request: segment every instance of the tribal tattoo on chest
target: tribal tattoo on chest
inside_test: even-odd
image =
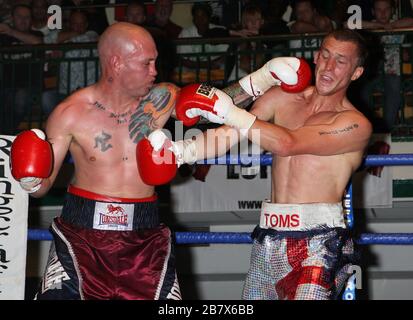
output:
[[[151,133],[153,130],[161,128],[164,124],[160,122],[162,116],[170,113],[171,109],[175,106],[177,92],[171,85],[165,84],[159,84],[151,89],[147,96],[142,99],[136,109],[131,115],[128,129],[129,131],[129,138],[135,143]]]

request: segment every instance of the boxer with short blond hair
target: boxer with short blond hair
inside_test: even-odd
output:
[[[360,165],[372,131],[372,126],[365,116],[352,105],[346,96],[348,86],[362,75],[364,62],[367,54],[363,39],[354,31],[344,30],[330,33],[324,39],[320,49],[315,56],[315,85],[297,93],[288,93],[275,86],[256,100],[250,112],[240,109],[228,95],[215,88],[183,88],[180,97],[185,97],[184,101],[179,100],[176,107],[178,115],[191,118],[202,116],[214,122],[227,125],[190,140],[172,142],[156,130],[149,137],[150,143],[158,150],[166,147],[174,153],[178,165],[224,154],[242,136],[246,136],[253,142],[273,154],[271,199],[263,203],[260,222],[253,234],[254,241],[250,266],[243,292],[243,299],[335,299],[345,283],[352,261],[353,247],[345,220],[342,201],[349,179]],[[220,142],[215,149],[208,146],[216,141]]]

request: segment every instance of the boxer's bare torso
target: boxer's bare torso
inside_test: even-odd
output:
[[[150,196],[154,193],[154,188],[143,183],[139,175],[136,162],[136,143],[155,129],[162,128],[172,113],[178,88],[171,84],[162,83],[154,86],[148,95],[124,107],[123,112],[114,113],[106,102],[105,96],[94,86],[78,91],[57,107],[48,120],[47,131],[48,139],[52,145],[57,162],[62,161],[63,152],[68,149],[74,161],[75,173],[73,184],[78,187],[89,191],[110,196],[130,198],[141,198]]]
[[[360,164],[365,150],[361,148],[353,151],[341,153],[338,149],[336,154],[330,155],[301,154],[289,156],[275,156],[272,168],[272,201],[280,203],[306,203],[321,202],[332,203],[341,201],[343,197],[343,192],[351,176]],[[342,104],[319,110],[312,100],[313,88],[306,90],[305,94],[293,95],[285,95],[283,102],[277,109],[272,122],[283,127],[293,130],[306,126],[330,125],[337,117],[347,118],[349,125],[341,127],[332,127],[327,130],[320,129],[318,133],[321,145],[323,138],[332,135],[342,135],[342,139],[349,139],[347,143],[351,144],[351,136],[347,135],[348,131],[358,130],[358,126],[362,125],[360,121],[361,114],[345,99]]]
[[[372,131],[371,123],[346,98],[347,89],[351,82],[356,80],[363,74],[363,67],[359,65],[360,57],[356,44],[350,41],[336,39],[331,36],[324,40],[319,52],[315,53],[315,86],[308,88],[300,94],[288,94],[277,88],[272,88],[254,104],[252,111],[258,119],[251,128],[260,132],[259,141],[262,147],[274,154],[272,177],[272,201],[279,203],[335,203],[341,201],[347,184],[352,174],[360,164]]]

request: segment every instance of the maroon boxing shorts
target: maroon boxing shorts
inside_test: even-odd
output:
[[[110,299],[144,300],[169,299],[181,300],[181,296],[175,269],[175,259],[171,233],[168,227],[159,223],[157,196],[143,199],[132,199],[108,197],[70,186],[63,208],[61,216],[54,219],[50,229],[54,239],[52,243],[46,269],[36,298],[40,300],[47,299],[93,299],[97,300]]]

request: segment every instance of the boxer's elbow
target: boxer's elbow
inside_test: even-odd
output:
[[[295,140],[293,136],[289,134],[286,135],[276,140],[272,145],[272,150],[268,150],[277,155],[283,157],[294,155],[294,151],[297,145]]]
[[[41,186],[38,191],[32,193],[29,195],[33,198],[41,198],[45,196],[48,192],[50,189],[52,185],[52,183],[50,180],[50,178],[46,178],[42,180]]]

